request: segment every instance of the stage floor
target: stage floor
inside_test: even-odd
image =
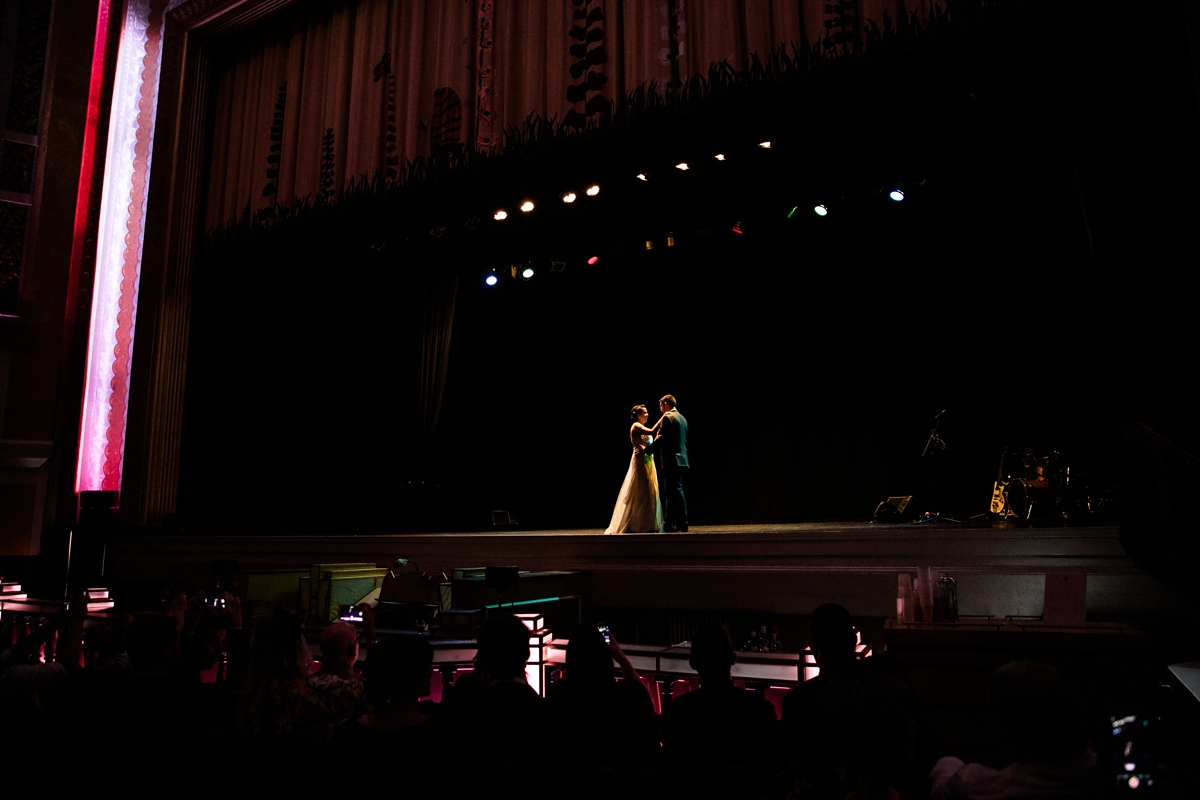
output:
[[[167,536],[128,532],[113,541],[110,574],[117,580],[174,581],[202,586],[212,582],[213,559],[237,559],[242,571],[306,568],[314,563],[369,562],[383,566],[405,557],[431,575],[463,567],[507,565],[530,571],[570,570],[590,573],[594,605],[639,608],[717,609],[806,614],[822,602],[840,602],[857,615],[894,616],[897,574],[926,566],[956,577],[962,614],[1040,615],[1045,574],[1064,571],[1087,573],[1089,613],[1113,616],[1178,612],[1181,599],[1134,564],[1121,545],[1118,527],[1025,527],[944,523],[887,525],[853,521],[787,524],[694,526],[686,533],[604,535],[601,529],[543,530],[497,530],[461,533],[412,533],[357,535]]]

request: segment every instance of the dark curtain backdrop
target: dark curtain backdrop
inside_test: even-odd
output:
[[[426,281],[421,301],[421,332],[419,397],[421,430],[425,438],[431,439],[436,430],[443,400],[450,353],[451,337],[453,331],[455,304],[458,287],[458,278],[452,274],[436,273]]]
[[[241,213],[249,202],[250,210],[336,189],[353,177],[399,167],[406,160],[429,154],[435,137],[445,145],[488,150],[499,144],[505,131],[535,113],[564,120],[571,111],[587,115],[592,97],[617,98],[645,81],[666,82],[705,73],[711,63],[723,60],[740,69],[753,53],[765,54],[784,44],[818,40],[826,34],[827,0],[651,0],[604,0],[527,2],[478,0],[362,0],[355,2],[307,2],[251,31],[228,46],[218,83],[207,225],[215,226]],[[602,77],[575,102],[568,101],[568,87],[586,78],[573,76],[571,47],[581,43],[570,35],[576,8],[598,16],[587,27],[589,52],[603,46],[606,59],[587,68]],[[852,17],[856,25],[911,11],[924,16],[931,0],[855,0]],[[679,23],[673,38],[667,29],[672,5]],[[678,51],[679,75],[671,75],[671,47]]]

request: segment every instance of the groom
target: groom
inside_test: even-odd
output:
[[[676,408],[676,399],[671,395],[665,395],[660,401],[659,406],[663,416],[659,437],[647,448],[646,453],[661,452],[660,467],[660,488],[664,511],[664,530],[670,532],[688,532],[687,504],[683,489],[684,478],[689,469],[686,443],[687,437],[687,421]]]

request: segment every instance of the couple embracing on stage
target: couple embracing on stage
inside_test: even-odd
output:
[[[618,497],[610,524],[604,534],[651,532],[688,532],[688,522],[686,501],[683,489],[684,477],[689,468],[686,445],[687,421],[676,407],[676,399],[670,394],[660,400],[659,406],[662,416],[652,428],[646,426],[649,411],[641,404],[631,410],[633,423],[630,429],[630,438],[633,450],[629,468]],[[654,453],[661,453],[661,473],[656,472]]]

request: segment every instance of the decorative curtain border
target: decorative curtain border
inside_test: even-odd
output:
[[[147,199],[152,162],[164,16],[168,10],[182,0],[130,0],[126,7],[118,52],[101,195],[101,201],[76,482],[76,491],[120,490],[130,378]]]

